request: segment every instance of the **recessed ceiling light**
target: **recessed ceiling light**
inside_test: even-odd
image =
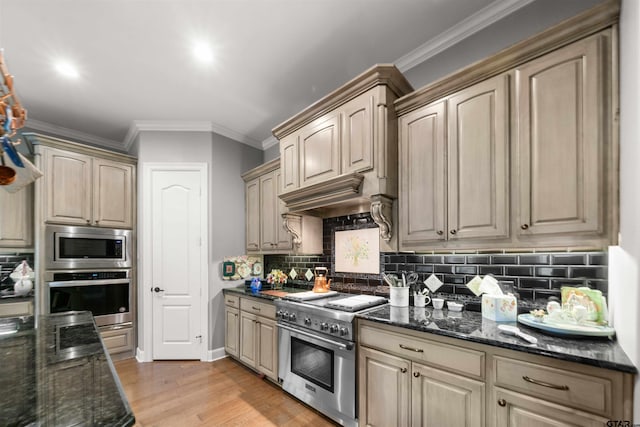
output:
[[[69,78],[74,78],[74,79],[79,77],[79,73],[76,67],[72,64],[66,61],[58,61],[55,65],[55,69],[62,75]]]
[[[195,58],[199,61],[203,63],[208,64],[213,62],[213,54],[211,48],[207,43],[201,42],[197,42],[193,44],[192,52]]]

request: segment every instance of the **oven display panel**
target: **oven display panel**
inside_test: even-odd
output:
[[[334,351],[302,340],[295,337],[291,337],[291,372],[327,390],[332,393],[334,392]]]

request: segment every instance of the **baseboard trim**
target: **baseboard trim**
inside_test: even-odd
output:
[[[208,352],[206,361],[211,362],[225,358],[227,356],[223,347],[215,349],[211,350],[208,351]]]
[[[137,347],[136,349],[136,353],[135,357],[138,362],[141,363],[149,362],[151,360],[146,360],[145,358],[144,351]]]

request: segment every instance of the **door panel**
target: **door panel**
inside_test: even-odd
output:
[[[277,208],[275,221],[276,239],[277,249],[292,249],[293,246],[292,241],[292,235],[288,232],[284,226],[282,215],[287,212],[286,205],[276,194],[275,201]],[[273,172],[275,177],[277,188],[282,188],[282,176],[281,169],[278,169]]]
[[[354,99],[346,104],[342,107],[343,119],[342,156],[343,162],[342,173],[359,172],[373,168],[374,130],[373,131],[374,122],[373,118],[374,104],[374,96],[370,94],[365,94]]]
[[[277,350],[277,341],[278,343],[276,322],[272,320],[262,317],[258,317],[257,328],[257,346],[258,352],[257,369],[273,379],[277,380],[278,355]]]
[[[162,291],[153,293],[153,359],[200,359],[201,347],[200,303],[201,289],[207,283],[201,283],[203,275],[201,269],[206,269],[208,265],[201,265],[202,249],[203,222],[207,218],[201,218],[203,200],[201,196],[201,171],[153,171],[152,176],[153,183],[152,220],[153,251],[152,258],[152,287],[157,287]]]
[[[260,190],[259,179],[257,178],[245,184],[246,223],[246,247],[247,251],[258,251],[260,248]]]
[[[509,228],[509,207],[508,126],[509,122],[508,103],[508,75],[500,75],[459,92],[448,100],[448,216],[449,240],[466,238],[493,237],[507,237]]]
[[[240,311],[240,360],[252,367],[255,367],[256,363],[256,356],[257,352],[256,345],[255,326],[256,316],[252,314]]]
[[[105,227],[132,228],[132,208],[131,204],[132,196],[132,180],[133,168],[132,166],[100,159],[94,159],[93,163],[94,171],[94,184],[93,188],[94,192],[94,213],[93,218],[96,225]]]
[[[340,172],[339,151],[338,152],[340,134],[339,129],[339,115],[336,115],[306,129],[301,135],[300,144],[300,186],[304,186],[323,181],[332,177],[338,176]]]
[[[299,188],[299,169],[298,146],[298,134],[296,133],[287,136],[280,141],[281,164],[283,177],[281,192],[286,192]]]
[[[92,202],[91,186],[92,182],[92,160],[89,156],[52,149],[47,149],[45,153],[46,183],[46,190],[45,195],[46,221],[82,225],[91,224],[92,214],[91,206]]]

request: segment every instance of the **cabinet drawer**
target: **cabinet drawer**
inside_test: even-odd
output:
[[[227,294],[226,295],[225,293],[224,298],[225,305],[238,308],[240,307],[239,300],[239,296]]]
[[[404,356],[410,359],[479,378],[484,378],[484,367],[485,353],[477,351],[413,337],[414,336],[396,334],[391,332],[376,330],[368,326],[363,326],[360,330],[360,343],[365,346],[372,347]]]
[[[258,315],[263,316],[270,319],[275,319],[275,306],[272,304],[263,303],[252,299],[246,298],[240,298],[240,306],[241,310]]]
[[[493,361],[494,381],[495,385],[525,393],[552,401],[559,404],[565,404],[577,408],[581,408],[604,415],[610,415],[612,408],[611,398],[613,385],[611,380],[591,375],[586,375],[561,369],[511,359],[498,356],[494,356]]]
[[[110,354],[114,354],[127,351],[130,351],[134,349],[133,336],[133,328],[129,327],[123,327],[125,328],[113,329],[106,329],[99,331],[106,348]]]
[[[0,304],[0,317],[7,317],[28,316],[33,314],[33,305],[32,301],[22,301],[18,302],[14,302],[4,303]]]

